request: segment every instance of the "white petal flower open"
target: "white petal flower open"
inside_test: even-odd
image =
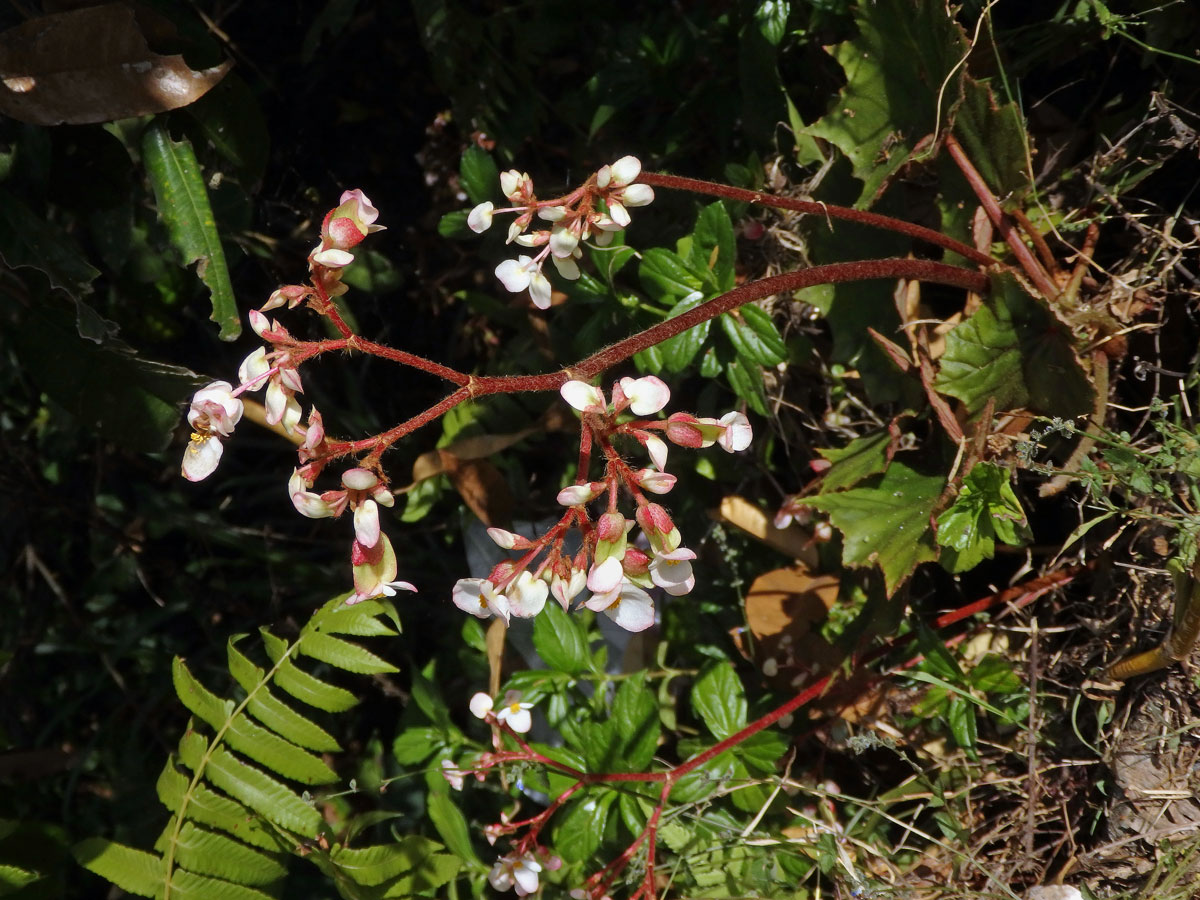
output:
[[[459,608],[480,618],[488,618],[494,615],[507,623],[511,617],[507,598],[504,594],[497,591],[495,585],[488,580],[476,578],[461,579],[455,584],[452,595],[452,601]]]
[[[695,582],[691,563],[696,557],[695,552],[681,547],[668,553],[656,555],[650,566],[650,574],[652,582],[672,596],[681,596],[688,593],[694,588]]]
[[[202,436],[194,433],[185,450],[181,470],[182,475],[189,481],[197,482],[209,476],[217,467],[223,453],[223,449],[220,438],[214,435]]]
[[[497,266],[495,274],[509,292],[518,293],[529,287],[532,274],[538,268],[530,256],[521,255],[515,260],[510,259],[504,261]]]
[[[546,582],[539,578],[536,578],[527,570],[522,572],[506,592],[509,602],[510,611],[512,615],[523,618],[530,618],[537,615],[544,608],[548,594],[549,588]]]
[[[566,258],[560,258],[556,256],[551,256],[551,259],[557,272],[565,279],[570,281],[577,280],[581,277],[581,272],[575,259],[570,257]]]
[[[613,555],[597,564],[593,565],[588,575],[587,586],[593,593],[606,593],[620,586],[624,572],[621,560]]]
[[[494,204],[489,201],[486,201],[474,207],[467,216],[467,226],[475,233],[482,233],[490,228],[492,224]]]
[[[560,388],[560,394],[566,402],[574,408],[583,412],[591,411],[596,412],[603,412],[606,408],[606,401],[602,390],[598,387],[581,381],[571,380],[563,384]]]
[[[243,414],[243,403],[232,394],[233,388],[228,382],[219,381],[211,383],[197,392],[192,399],[187,418],[188,424],[196,428],[198,420],[202,417],[207,418],[207,431],[225,437],[230,436]]]
[[[300,475],[298,470],[294,470],[288,485],[289,495],[294,506],[301,515],[310,518],[324,518],[333,516],[333,510],[327,502],[322,499],[320,495],[308,490],[308,486]]]
[[[538,270],[531,275],[529,289],[531,300],[536,307],[543,310],[550,308],[552,297],[552,288],[548,278]]]
[[[266,383],[264,379],[272,368],[266,357],[266,347],[259,347],[245,358],[239,367],[238,373],[240,383],[245,386],[247,390],[255,391],[263,387]]]
[[[520,694],[514,692],[508,696],[497,711],[497,721],[507,726],[517,733],[526,733],[532,728],[532,719],[530,711],[534,704],[519,702]]]
[[[619,382],[622,390],[630,402],[630,409],[635,415],[642,416],[652,415],[662,410],[670,400],[670,389],[661,379],[654,376],[646,376],[639,378],[623,377]]]
[[[595,611],[602,611],[615,621],[617,625],[631,632],[640,632],[654,625],[654,609],[652,600],[646,592],[628,582],[624,582],[615,589],[605,594],[595,594],[583,605]]]
[[[552,229],[549,241],[549,246],[553,256],[564,259],[572,256],[579,243],[578,234],[572,230],[561,226],[556,226]]]

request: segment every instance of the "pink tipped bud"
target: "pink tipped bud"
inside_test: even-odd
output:
[[[487,528],[488,537],[500,547],[507,550],[526,550],[533,546],[532,542],[518,534],[499,528]]]
[[[676,413],[669,417],[666,429],[666,436],[672,443],[692,449],[697,449],[704,446],[704,435],[701,429],[697,426],[698,421],[695,417],[685,413]]]

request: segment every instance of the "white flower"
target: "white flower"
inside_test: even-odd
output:
[[[381,532],[377,504],[372,499],[366,499],[355,508],[353,515],[354,527],[357,541],[365,547],[374,547],[380,537]]]
[[[740,412],[733,411],[721,417],[718,424],[725,426],[725,430],[718,439],[720,446],[728,452],[734,452],[744,450],[750,445],[753,435],[751,426],[746,416]]]
[[[517,578],[514,583],[510,585],[506,593],[509,603],[511,614],[523,618],[529,618],[537,615],[544,608],[549,589],[545,581],[535,577],[526,569]]]
[[[506,260],[497,266],[495,274],[509,292],[516,293],[528,289],[533,304],[542,310],[550,307],[552,289],[549,280],[541,273],[541,263],[526,255],[521,255],[515,260]]]
[[[510,692],[506,695],[504,703],[496,714],[497,721],[508,726],[512,731],[522,734],[529,732],[532,726],[532,719],[530,711],[533,707],[533,703],[520,703],[520,692]]]
[[[569,607],[570,603],[586,586],[587,574],[585,570],[572,568],[569,577],[565,578],[557,574],[553,576],[550,588],[550,592],[565,610]]]
[[[620,586],[624,573],[621,559],[615,556],[610,556],[599,563],[592,566],[587,579],[587,587],[594,593],[606,594]]]
[[[223,447],[220,438],[214,435],[205,436],[194,432],[185,450],[181,470],[182,475],[189,480],[194,482],[202,480],[215,471],[223,453]]]
[[[573,380],[564,383],[560,388],[560,394],[566,402],[574,408],[583,412],[604,412],[606,408],[606,401],[603,393],[600,388],[581,381]]]
[[[690,592],[695,584],[691,563],[696,557],[694,551],[681,547],[667,553],[656,553],[649,570],[652,582],[672,596],[681,596]]]
[[[194,395],[187,416],[188,423],[196,430],[206,434],[214,434],[223,437],[230,436],[243,414],[243,403],[233,395],[233,386],[224,381],[218,381],[209,384]]]
[[[461,579],[455,584],[452,595],[452,601],[459,608],[480,618],[495,616],[509,623],[510,613],[508,598],[496,590],[496,586],[487,580],[476,578]]]
[[[440,763],[441,769],[441,774],[455,791],[461,791],[463,787],[465,772],[457,768],[453,761],[449,759],[442,759]]]
[[[538,888],[538,874],[541,870],[541,866],[530,854],[519,856],[504,856],[497,860],[488,875],[489,882],[495,890],[504,891],[514,888],[518,896],[526,896],[536,892]]]
[[[487,230],[492,225],[494,205],[489,201],[480,204],[473,208],[469,214],[467,220],[468,227],[475,233],[481,233]]]
[[[668,454],[668,445],[661,439],[653,435],[648,435],[645,439],[644,443],[651,460],[659,471],[665,471]]]
[[[307,489],[311,486],[306,483],[298,470],[294,470],[288,485],[289,495],[294,506],[301,515],[310,518],[323,518],[332,516],[334,512],[333,508],[319,495]]]
[[[584,605],[595,611],[602,611],[615,621],[617,625],[631,632],[640,632],[652,626],[655,619],[653,603],[646,592],[626,581],[607,593],[593,595]]]
[[[486,719],[488,713],[492,711],[494,704],[492,698],[487,694],[482,692],[478,692],[472,696],[469,705],[469,709],[474,716],[480,719]]]
[[[637,474],[637,482],[643,489],[656,494],[665,494],[671,491],[677,482],[676,476],[663,472],[647,469],[642,469]]]
[[[549,240],[549,246],[553,256],[560,259],[570,258],[578,247],[579,237],[573,230],[556,225],[552,230]]]
[[[630,409],[635,415],[642,416],[652,415],[663,409],[670,400],[670,390],[662,380],[654,376],[646,376],[638,379],[627,377],[620,379],[619,385],[626,398],[630,401]]]
[[[589,502],[599,495],[600,490],[594,484],[572,485],[562,489],[558,494],[556,499],[559,504],[566,507],[578,506]]]

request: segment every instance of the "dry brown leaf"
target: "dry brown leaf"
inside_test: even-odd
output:
[[[460,460],[452,453],[444,449],[439,451],[442,471],[448,475],[454,487],[467,505],[485,525],[508,528],[511,524],[515,501],[504,477],[497,467],[485,459]]]
[[[761,667],[765,666],[769,679],[780,687],[797,687],[815,675],[826,673],[841,663],[842,655],[819,634],[818,628],[837,599],[839,584],[837,577],[826,575],[814,575],[804,566],[798,565],[765,573],[753,581],[745,600],[746,619],[754,639],[755,657]]]
[[[198,71],[190,68],[179,55],[163,56],[152,52],[133,10],[123,4],[113,3],[33,18],[0,34],[0,113],[34,125],[89,124],[162,112],[192,104],[222,79],[232,63]]]
[[[722,500],[718,510],[709,514],[712,518],[738,528],[789,557],[799,560],[812,569],[818,564],[818,556],[809,532],[796,524],[784,529],[777,529],[766,513],[753,503],[737,495],[729,495]]]

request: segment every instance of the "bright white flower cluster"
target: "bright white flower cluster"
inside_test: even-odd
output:
[[[678,412],[666,418],[624,420],[627,413],[645,417],[660,413],[671,398],[667,385],[654,376],[623,378],[613,384],[609,400],[600,388],[580,381],[567,381],[559,392],[581,414],[584,448],[596,447],[605,456],[605,479],[593,482],[581,481],[560,491],[557,501],[567,509],[559,523],[535,541],[497,527],[487,532],[498,546],[523,553],[517,560],[499,563],[486,578],[461,578],[451,596],[457,607],[481,618],[535,617],[551,595],[566,610],[585,588],[591,593],[581,606],[606,614],[628,631],[643,631],[655,623],[655,608],[649,590],[658,589],[674,597],[688,594],[695,585],[692,563],[696,553],[682,545],[682,537],[665,508],[647,499],[646,494],[668,494],[677,479],[666,471],[668,441],[684,447],[701,448],[717,444],[730,453],[745,450],[753,439],[750,424],[741,412],[731,412],[717,420]],[[653,467],[635,468],[626,463],[612,441],[621,436],[643,445]],[[632,521],[615,506],[622,489],[633,497],[637,508]],[[583,547],[573,555],[566,552],[563,539],[573,529],[580,531]],[[608,508],[593,521],[586,505],[602,497],[608,497]],[[640,541],[629,538],[635,526],[640,528]]]
[[[491,201],[479,204],[468,214],[467,225],[478,234],[489,229],[496,213],[517,213],[516,219],[510,224],[506,242],[540,250],[533,256],[522,254],[501,263],[494,272],[508,291],[518,293],[528,290],[533,304],[543,310],[551,304],[551,283],[542,270],[548,258],[562,278],[573,281],[581,276],[577,261],[582,256],[581,243],[591,240],[596,246],[608,246],[616,232],[628,226],[631,220],[628,209],[647,205],[654,200],[653,188],[635,182],[641,171],[641,161],[626,155],[613,164],[602,167],[582,186],[566,196],[546,201],[537,200],[530,175],[513,169],[500,174],[501,190],[513,206],[497,209]],[[529,230],[536,216],[551,227]]]

